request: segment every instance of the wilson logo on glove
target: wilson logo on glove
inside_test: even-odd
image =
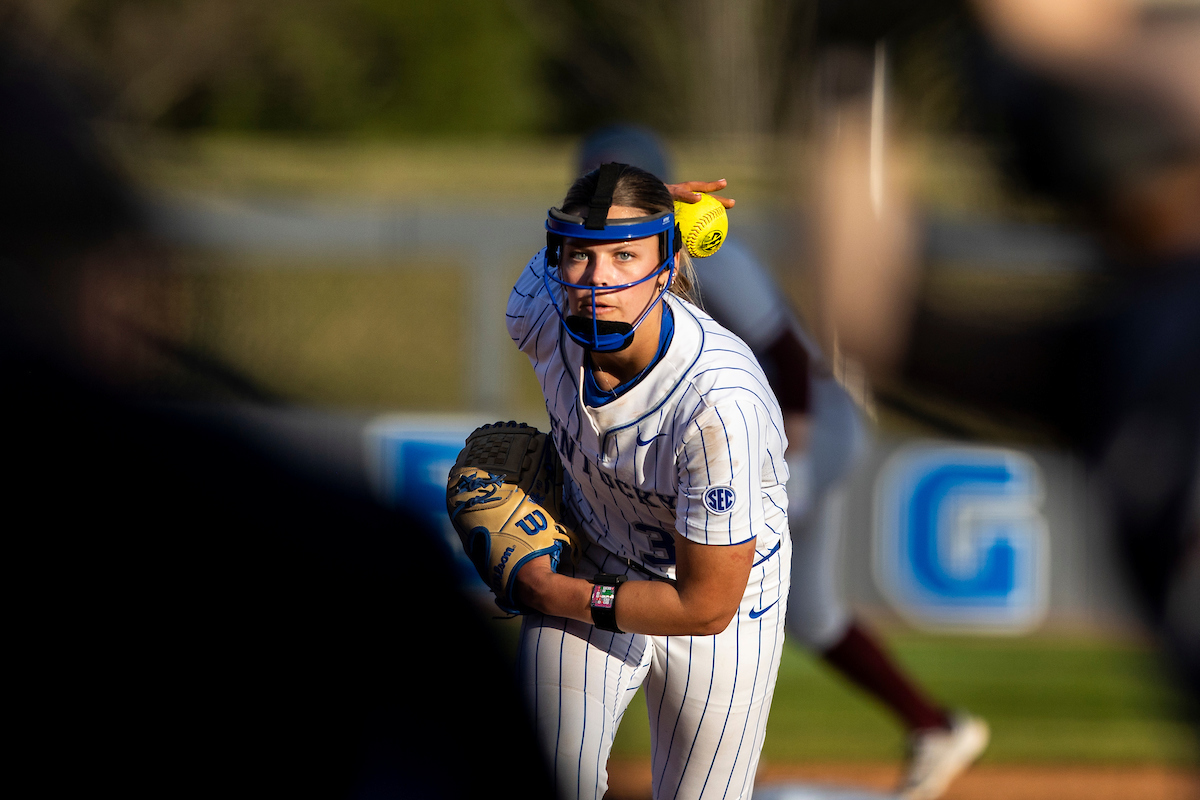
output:
[[[511,555],[514,551],[515,547],[511,546],[506,548],[498,563],[493,570],[494,576],[497,580],[501,578]]]
[[[539,511],[534,511],[515,523],[528,535],[533,537],[537,532],[547,529],[547,522],[545,516]]]

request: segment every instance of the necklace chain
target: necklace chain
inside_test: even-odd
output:
[[[602,385],[599,377],[601,370],[593,363],[591,366],[591,372],[597,387],[602,391],[615,397],[616,394],[615,389],[620,385],[620,381],[617,381],[611,388],[607,388]],[[603,373],[611,378],[612,376],[608,373]]]

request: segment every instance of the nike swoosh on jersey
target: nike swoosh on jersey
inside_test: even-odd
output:
[[[659,433],[644,441],[640,437],[639,433],[636,440],[638,446],[644,446],[648,445],[658,438],[667,435],[664,433]]]
[[[749,617],[752,619],[756,619],[760,617],[773,607],[778,601],[778,599],[771,604],[760,610],[752,609],[749,613]]]

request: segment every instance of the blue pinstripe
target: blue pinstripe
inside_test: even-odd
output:
[[[663,730],[662,725],[662,718],[664,702],[665,687],[669,685],[671,677],[671,640],[678,637],[665,637],[663,647],[664,654],[663,661],[663,690],[656,699],[658,707],[655,723],[651,732],[652,745],[651,750],[652,767],[657,771],[659,739],[658,732]],[[655,772],[654,784],[658,782]]]
[[[675,717],[670,740],[669,738],[667,752],[664,758],[664,764],[669,763],[671,754],[674,747],[675,738],[678,732],[679,722],[682,716],[683,710],[682,705]],[[688,646],[687,672],[683,696],[687,696],[691,681],[692,667],[691,650],[692,652],[693,637],[687,636]],[[667,652],[668,659],[670,655],[670,648],[668,643]],[[670,637],[677,640],[685,637]],[[654,769],[658,769],[656,761]],[[661,716],[661,705],[660,707],[660,718]]]
[[[563,716],[563,689],[560,681],[558,688],[558,696],[557,721],[555,745],[555,750],[558,751],[561,746],[561,733]],[[566,639],[564,626],[564,636],[560,638],[559,649],[559,674],[563,674],[563,659]],[[558,781],[558,763],[556,759],[554,769],[554,779],[557,784]]]
[[[585,736],[581,737],[578,757],[577,780],[577,795],[582,796],[582,779],[583,771],[582,769],[585,746],[587,727],[587,707],[585,703],[583,707],[583,716],[582,725]],[[587,692],[588,666],[589,652],[585,652],[584,656],[583,681],[583,690],[586,695]],[[597,629],[593,628],[588,631],[587,642],[590,645],[596,630]]]
[[[736,696],[738,676],[741,664],[740,651],[740,636],[735,639],[735,654],[734,677],[731,695]],[[718,752],[724,739],[730,716],[728,710],[715,748]],[[715,760],[710,763],[700,795],[703,796],[716,763]],[[741,620],[741,615],[737,614],[733,624],[740,628]],[[739,739],[738,755],[736,755],[734,760],[735,766],[741,749],[741,740]],[[714,675],[716,669],[714,649]],[[732,778],[732,770],[729,777]]]
[[[727,445],[730,441],[726,425],[719,408],[715,408],[716,415],[721,424],[725,437]],[[731,477],[734,473],[733,454],[727,446],[727,453],[729,462],[729,466]],[[731,514],[726,515],[728,522],[729,534],[731,541],[733,534],[733,518]],[[747,497],[743,502],[750,501]],[[753,523],[753,517],[750,522]]]
[[[738,753],[735,757],[735,766],[741,755],[741,748],[745,741],[745,735],[749,725],[749,713],[743,723],[742,733],[739,739]],[[752,681],[751,692],[753,693],[757,687],[759,673],[761,665],[761,658],[755,661],[755,673]],[[723,797],[728,796],[729,790],[735,771],[731,770],[727,780]],[[761,650],[762,630],[761,621],[758,626],[759,630],[759,634],[758,638],[760,651]]]
[[[717,653],[715,647],[712,651],[712,661],[709,685],[703,710],[701,714],[702,721],[700,726],[703,726],[703,720],[707,719],[707,712],[712,699],[717,670],[716,657]],[[697,735],[693,736],[683,767],[680,772],[675,794],[677,794],[689,767],[696,745],[700,738],[697,730]],[[719,741],[716,749],[719,749]]]

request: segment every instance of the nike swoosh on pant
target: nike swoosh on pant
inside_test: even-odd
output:
[[[764,608],[760,610],[752,609],[749,613],[749,617],[752,619],[756,619],[760,617],[764,614],[778,602],[778,599],[772,603]]]
[[[757,561],[752,564],[752,567],[760,564],[764,562],[774,555],[780,548],[780,543],[777,543],[768,553]]]

